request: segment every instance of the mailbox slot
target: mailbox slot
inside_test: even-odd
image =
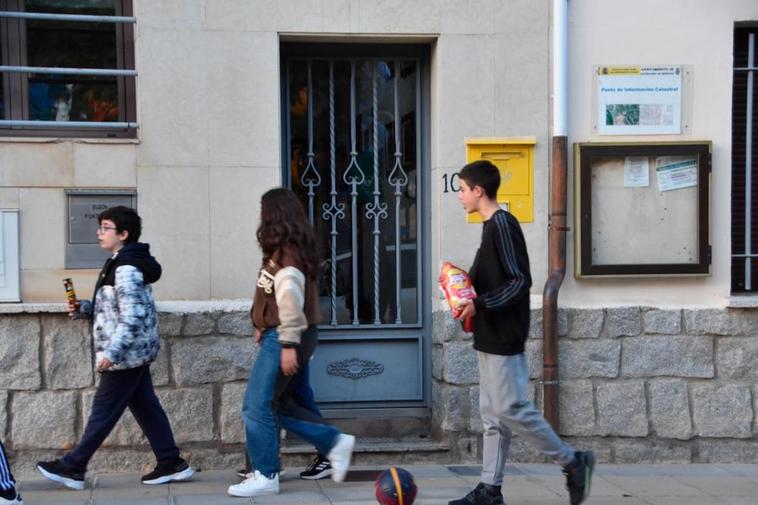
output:
[[[497,201],[501,207],[509,211],[522,223],[534,221],[534,147],[537,139],[529,138],[500,138],[466,139],[466,163],[483,159],[491,161],[500,170],[501,182],[497,192]],[[467,216],[468,223],[482,223],[482,218],[477,212]]]

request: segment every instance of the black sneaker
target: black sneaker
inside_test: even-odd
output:
[[[72,489],[81,490],[85,488],[84,476],[84,472],[75,471],[67,467],[59,460],[45,462],[41,461],[37,463],[37,468],[43,476],[53,481],[61,483]]]
[[[177,458],[172,464],[158,464],[152,472],[141,477],[141,483],[151,485],[168,483],[174,481],[183,481],[189,479],[194,473],[194,471],[183,458]]]
[[[300,473],[300,478],[307,480],[316,480],[325,478],[331,476],[332,472],[332,468],[329,460],[324,456],[318,453],[304,471]]]
[[[21,496],[14,487],[7,490],[0,489],[0,505],[23,505],[23,501]]]
[[[236,471],[236,475],[241,478],[247,478],[248,473],[250,473],[250,470],[246,469],[243,468]]]
[[[580,452],[575,452],[575,460],[564,468],[563,472],[566,477],[566,485],[570,495],[570,501],[571,505],[579,505],[589,496],[590,492],[592,475],[594,470],[596,459],[594,452],[590,451]]]
[[[454,500],[448,502],[448,505],[505,505],[500,486],[496,486],[482,483],[479,483],[472,491],[462,498]]]

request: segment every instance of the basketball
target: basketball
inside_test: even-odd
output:
[[[378,501],[381,505],[412,505],[416,496],[417,488],[412,476],[409,472],[401,468],[391,467],[381,472],[375,482],[375,494]]]

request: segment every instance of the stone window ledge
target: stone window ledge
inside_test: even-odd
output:
[[[156,305],[158,312],[165,313],[193,313],[249,311],[253,302],[249,299],[239,299],[237,300],[216,300],[194,301],[157,301]],[[43,313],[63,313],[67,312],[67,304],[63,303],[0,303],[0,314]]]
[[[758,308],[758,295],[731,295],[727,300],[727,307],[735,309],[744,308]]]

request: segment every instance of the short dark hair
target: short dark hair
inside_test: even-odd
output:
[[[98,223],[101,224],[103,220],[109,220],[113,222],[118,233],[125,231],[129,232],[125,242],[130,243],[136,242],[140,239],[142,225],[140,216],[134,209],[124,206],[115,206],[105,210],[98,215]]]
[[[469,187],[481,186],[488,198],[495,200],[501,180],[498,168],[490,160],[477,160],[466,165],[462,168],[459,174],[460,179],[464,180]]]

